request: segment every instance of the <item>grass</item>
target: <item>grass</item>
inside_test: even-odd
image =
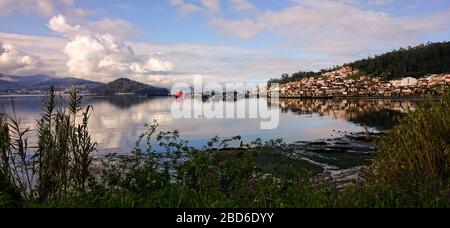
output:
[[[424,104],[420,106],[414,111],[410,110],[406,116],[400,122],[399,126],[391,130],[386,137],[377,142],[378,152],[375,161],[374,166],[379,178],[387,182],[398,181],[404,182],[409,181],[422,181],[437,188],[447,185],[450,177],[450,97],[447,93],[439,101],[435,101],[430,98]]]
[[[26,136],[31,130],[20,128],[20,119],[0,114],[0,207],[39,207],[164,208],[239,208],[243,207],[266,208],[323,208],[359,207],[363,208],[420,207],[450,207],[449,183],[450,119],[448,94],[438,101],[430,99],[422,106],[408,112],[388,134],[376,142],[377,150],[373,164],[365,171],[364,180],[355,181],[342,190],[323,175],[318,176],[282,152],[290,149],[280,140],[243,142],[239,136],[224,140],[215,137],[201,149],[191,148],[180,136],[180,132],[157,132],[158,122],[146,125],[146,131],[138,138],[135,149],[129,156],[110,155],[104,161],[99,175],[91,174],[91,154],[97,147],[91,140],[87,126],[91,107],[81,108],[81,99],[74,90],[70,95],[68,110],[54,106],[54,95],[51,90],[36,131],[39,137],[36,153],[31,158],[23,155],[29,153]],[[152,148],[154,141],[167,152],[158,154]],[[32,181],[19,174],[30,170]],[[227,147],[240,144],[240,148]]]

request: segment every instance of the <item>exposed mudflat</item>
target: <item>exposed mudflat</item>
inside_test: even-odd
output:
[[[323,171],[327,171],[331,170],[333,171],[347,169],[362,166],[369,164],[375,149],[373,142],[374,138],[379,137],[381,133],[364,133],[354,133],[346,134],[340,137],[332,139],[312,141],[313,142],[301,141],[296,142],[290,146],[291,148],[290,157],[306,161],[323,169]]]

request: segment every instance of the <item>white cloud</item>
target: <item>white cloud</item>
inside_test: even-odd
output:
[[[59,15],[54,17],[49,21],[48,25],[50,29],[61,34],[70,40],[64,48],[64,52],[68,58],[66,65],[68,68],[68,74],[74,76],[102,81],[108,81],[120,77],[125,77],[150,76],[157,73],[165,73],[171,71],[174,65],[171,62],[159,59],[152,55],[143,56],[135,54],[131,46],[125,44],[122,40],[107,33],[99,33],[88,30],[79,25],[74,26],[69,24],[64,16]]]
[[[86,28],[91,31],[96,31],[96,33],[108,33],[114,36],[121,37],[129,37],[133,36],[137,33],[138,29],[133,25],[125,20],[119,19],[103,18],[102,20],[96,21],[86,23]]]
[[[135,26],[125,20],[119,19],[104,18],[97,21],[93,21],[85,22],[86,29],[82,29],[80,25],[72,26],[67,23],[67,16],[60,14],[55,16],[49,20],[48,25],[49,28],[54,31],[69,37],[82,33],[90,33],[87,31],[94,31],[100,34],[110,34],[114,36],[121,37],[130,37],[136,34],[138,30]]]
[[[26,74],[32,72],[37,69],[41,62],[39,58],[33,55],[23,52],[19,50],[15,47],[10,44],[4,44],[0,43],[0,72],[10,74]]]
[[[264,25],[250,19],[234,20],[228,20],[215,18],[211,20],[211,25],[223,33],[227,33],[240,39],[242,39],[247,40],[252,38],[258,33],[264,29],[265,27]]]
[[[229,0],[230,3],[233,8],[234,9],[238,11],[242,11],[255,9],[256,7],[248,0]]]
[[[334,0],[331,2],[348,4],[361,6],[362,5],[386,5],[390,4],[394,2],[394,0]],[[330,0],[291,0],[292,2],[297,3],[316,3],[321,4],[330,2]]]
[[[106,58],[102,61],[94,61],[105,68],[110,66],[114,68],[125,67],[124,71],[129,71],[126,67],[132,68],[130,74],[121,74],[121,76],[127,77],[154,85],[170,87],[177,82],[185,82],[192,83],[192,75],[202,75],[206,81],[225,82],[261,82],[286,72],[294,72],[302,70],[318,69],[331,66],[334,62],[326,62],[322,59],[312,58],[279,57],[253,49],[249,49],[233,46],[228,46],[189,44],[168,44],[133,42],[127,42],[128,46],[135,51],[134,56],[140,60],[134,65],[125,59],[122,65],[113,64],[117,61],[109,61],[115,58]],[[87,54],[75,52],[75,47],[70,48],[74,53],[69,56],[64,52],[68,43],[73,43],[73,38],[62,38],[22,35],[18,34],[0,33],[0,39],[6,43],[10,43],[19,48],[40,57],[43,63],[29,73],[31,74],[47,72],[52,75],[61,76],[78,76],[82,74],[68,74],[68,68],[66,64],[72,59],[71,55],[80,55],[90,59]],[[115,70],[99,69],[97,64],[86,67],[92,67],[88,72],[95,72],[87,74],[84,79],[110,81],[119,76]],[[73,63],[73,67],[79,66],[80,72],[88,61],[80,59]],[[168,72],[163,69],[174,69]],[[103,47],[100,55],[104,55]],[[93,59],[100,58],[94,56]]]
[[[372,0],[369,2],[373,4],[382,5],[389,4],[393,2],[393,0]]]
[[[221,5],[220,0],[201,0],[202,5],[207,9],[210,11],[215,12],[220,11],[221,7]]]
[[[231,46],[225,46],[193,45],[185,44],[171,45],[144,43],[131,43],[138,54],[151,51],[164,53],[177,67],[171,74],[166,76],[162,75],[158,77],[148,77],[147,82],[154,83],[170,86],[174,82],[188,82],[192,83],[192,75],[202,75],[206,81],[212,81],[220,83],[227,82],[262,82],[286,72],[296,72],[300,70],[320,69],[323,67],[327,67],[331,64],[322,59],[312,58],[280,57],[265,53],[260,50],[242,48]]]
[[[373,49],[382,46],[389,46],[389,48],[413,44],[429,33],[441,30],[448,30],[450,19],[450,12],[445,12],[422,18],[406,17],[395,17],[382,12],[375,12],[371,10],[363,10],[351,4],[326,0],[315,1],[309,0],[297,0],[292,6],[277,10],[272,10],[261,12],[236,20],[216,18],[211,20],[211,25],[218,30],[240,39],[249,39],[253,38],[263,31],[271,32],[280,36],[287,37],[293,45],[302,50],[315,51],[335,56],[353,56],[360,53],[368,53]],[[374,3],[387,3],[390,1],[370,1]],[[361,2],[356,0],[344,0],[348,2]]]
[[[200,5],[189,3],[184,0],[170,0],[169,3],[172,6],[178,9],[179,13],[183,16],[189,16],[190,14],[202,12],[208,12],[215,13],[220,11],[221,9],[221,4],[220,0],[199,0],[200,4]]]
[[[25,50],[29,53],[31,53],[35,56],[39,56],[39,59],[41,59],[41,63],[36,69],[31,72],[31,74],[42,73],[53,75],[62,76],[66,76],[67,72],[67,67],[64,65],[67,61],[67,57],[62,51],[68,41],[65,39],[52,37],[36,36],[25,35],[10,33],[0,33],[0,42],[11,44],[16,47],[20,50]]]
[[[95,10],[88,10],[81,8],[66,8],[62,13],[64,16],[74,18],[83,18],[89,16],[95,15]]]
[[[67,23],[67,20],[65,16],[61,15],[58,15],[51,18],[48,23],[48,27],[52,30],[63,35],[67,37],[73,37],[81,33],[87,33],[87,31],[82,30],[80,25],[72,26]]]
[[[0,15],[8,14],[15,11],[19,11],[26,14],[36,14],[44,16],[48,16],[54,14],[57,9],[61,7],[65,7],[73,5],[74,0],[0,0]]]
[[[114,7],[116,7],[120,9],[129,11],[130,10],[135,10],[136,8],[127,4],[115,4]]]
[[[196,13],[202,11],[202,8],[193,4],[183,2],[185,1],[183,0],[170,0],[170,5],[171,5],[178,8],[179,11],[182,16],[187,16],[193,13]]]

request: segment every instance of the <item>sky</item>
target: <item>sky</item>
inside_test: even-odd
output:
[[[12,75],[46,74],[61,77],[75,77],[97,81],[108,82],[118,78],[125,77],[155,85],[170,87],[173,83],[182,81],[191,82],[193,76],[203,76],[205,80],[221,83],[230,82],[263,82],[283,74],[328,68],[402,47],[413,46],[423,43],[447,41],[450,36],[450,0],[210,0],[136,0],[130,1],[108,0],[0,0],[0,72]]]

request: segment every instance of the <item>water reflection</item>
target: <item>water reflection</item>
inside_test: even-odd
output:
[[[392,128],[408,109],[413,109],[419,101],[415,100],[404,100],[382,99],[303,99],[281,99],[279,103],[282,113],[292,112],[297,113],[300,115],[310,115],[308,114],[316,113],[322,116],[328,116],[337,119],[349,121],[365,126],[375,128],[382,130]]]
[[[279,128],[269,130],[260,130],[261,118],[208,119],[201,116],[190,119],[177,119],[172,116],[171,109],[173,98],[143,98],[131,96],[97,97],[92,96],[85,99],[84,104],[92,105],[94,109],[89,126],[94,141],[99,143],[99,155],[115,152],[124,153],[128,152],[134,147],[137,137],[143,132],[145,123],[149,123],[154,119],[158,119],[161,131],[180,130],[182,137],[190,142],[194,146],[202,146],[215,135],[225,138],[240,135],[246,140],[283,138],[288,142],[323,139],[339,137],[335,132],[360,132],[365,129],[360,125],[366,124],[368,118],[362,118],[365,114],[375,113],[385,110],[395,110],[399,111],[414,106],[414,102],[403,100],[282,100],[275,104],[270,100],[264,100],[263,104],[269,109],[279,107],[281,111]],[[44,97],[14,97],[17,115],[21,117],[23,126],[34,128],[41,112],[41,102]],[[259,103],[257,99],[240,99],[223,102],[223,107],[252,107],[255,103]],[[12,114],[10,98],[0,96],[0,109],[3,105],[7,113]],[[218,101],[211,100],[205,103],[200,99],[193,101],[206,105],[212,105]],[[177,102],[192,102],[190,98],[178,100]]]
[[[146,97],[130,95],[119,95],[115,96],[106,96],[90,97],[93,101],[97,100],[102,101],[106,101],[111,104],[121,109],[128,109],[132,107],[140,104],[145,103],[155,98]]]

